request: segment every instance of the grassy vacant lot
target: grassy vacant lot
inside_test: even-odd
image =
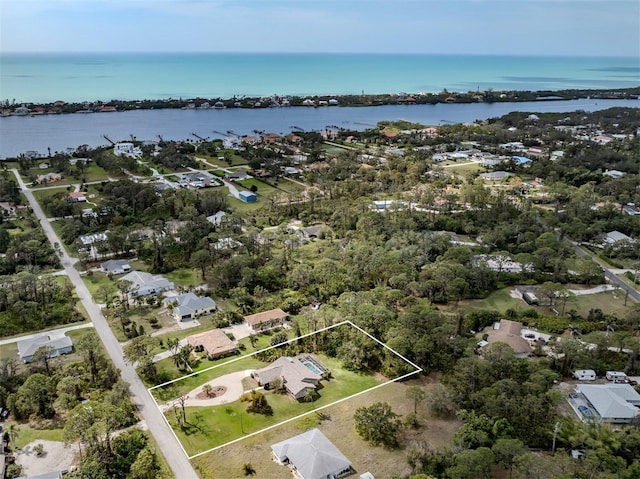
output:
[[[580,316],[586,317],[591,309],[599,308],[604,312],[624,318],[634,303],[631,299],[624,306],[624,292],[609,291],[608,292],[578,296],[574,296],[566,303],[565,312],[575,308]],[[514,288],[508,287],[494,292],[484,299],[462,301],[458,303],[457,308],[467,312],[490,309],[504,312],[508,309],[519,311],[533,309],[544,315],[552,315],[556,314],[547,306],[533,306],[526,304],[523,300],[511,297],[509,292]],[[574,285],[567,285],[569,289],[581,289]],[[456,308],[454,305],[441,308],[444,310]],[[556,305],[556,309],[561,307]]]
[[[234,182],[240,185],[247,190],[251,190],[251,187],[254,186],[257,188],[256,193],[259,196],[267,198],[278,192],[277,189],[267,184],[262,181],[255,178],[250,178]]]
[[[168,412],[168,418],[186,450],[191,455],[221,445],[250,433],[255,432],[299,415],[311,412],[317,408],[327,405],[371,388],[384,382],[384,378],[345,370],[339,361],[322,355],[318,355],[321,362],[332,371],[332,380],[321,381],[322,387],[318,391],[321,397],[313,403],[298,402],[286,394],[266,391],[265,395],[273,410],[273,415],[269,416],[246,412],[247,403],[236,401],[224,405],[209,407],[187,407],[187,427],[181,429],[176,426],[174,414]],[[227,367],[234,365],[233,371],[254,369],[266,365],[252,358],[246,358],[218,369],[227,373],[232,371]]]
[[[298,194],[306,189],[304,186],[285,177],[274,180],[274,185],[279,189],[285,192],[292,194]]]
[[[337,448],[351,461],[356,473],[351,478],[368,471],[373,472],[376,477],[388,478],[397,473],[403,475],[411,472],[406,460],[406,447],[415,441],[425,441],[438,450],[451,445],[453,435],[461,424],[456,420],[441,420],[430,416],[424,403],[419,404],[417,410],[419,421],[423,426],[417,429],[405,429],[400,433],[401,447],[395,450],[371,446],[362,440],[355,432],[353,416],[357,408],[380,402],[388,402],[397,414],[404,415],[413,411],[413,402],[406,398],[406,387],[413,385],[422,386],[428,393],[438,381],[436,376],[432,378],[420,377],[413,380],[400,383],[392,383],[324,409],[321,416],[313,414],[201,456],[192,460],[194,466],[201,476],[210,479],[239,479],[245,477],[243,473],[243,464],[250,463],[256,471],[256,477],[267,479],[289,477],[290,473],[286,466],[281,466],[272,460],[270,445],[292,437],[314,427],[318,427]]]

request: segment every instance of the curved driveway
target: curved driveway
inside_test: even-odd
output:
[[[86,310],[113,363],[121,372],[121,377],[130,384],[131,396],[176,478],[185,479],[200,479],[188,459],[181,445],[165,420],[163,415],[135,370],[134,366],[125,361],[122,348],[107,323],[100,309],[93,299],[88,289],[73,265],[77,260],[68,256],[64,248],[60,248],[60,257],[62,265],[75,288],[78,296]],[[61,242],[33,194],[27,187],[16,169],[12,169],[23,192],[30,204],[54,250],[59,250],[54,246]]]

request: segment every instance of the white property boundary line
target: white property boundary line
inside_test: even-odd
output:
[[[350,399],[377,389],[391,383],[399,381],[423,371],[423,369],[358,326],[349,320],[346,320],[341,322],[292,339],[274,346],[269,347],[225,362],[179,378],[148,388],[150,394],[161,413],[163,418],[169,427],[180,446],[186,457],[190,460],[262,433],[316,412],[333,406]],[[189,456],[184,447],[160,406],[152,392],[155,389],[163,387],[193,376],[245,359],[258,354],[290,343],[343,325],[348,325],[359,331],[416,369],[411,372],[346,397],[291,418],[285,420],[252,433],[250,433],[221,445],[215,447]]]

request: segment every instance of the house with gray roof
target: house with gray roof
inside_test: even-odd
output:
[[[175,289],[174,283],[170,282],[161,275],[153,275],[149,273],[137,271],[131,271],[131,272],[119,279],[119,281],[129,281],[132,285],[132,296],[142,296],[154,294],[157,294]]]
[[[167,298],[163,302],[165,306],[173,305],[172,313],[176,320],[183,321],[193,319],[205,314],[213,313],[216,309],[216,303],[211,297],[200,297],[191,292]]]
[[[585,385],[581,384],[575,388],[579,394],[583,395],[597,415],[595,419],[602,422],[608,422],[616,424],[625,423],[630,423],[640,412],[640,396],[631,385],[625,384],[617,384]]]
[[[277,380],[281,380],[281,386],[292,396],[296,399],[303,399],[308,390],[315,390],[322,376],[312,371],[297,358],[287,357],[281,357],[265,368],[257,370],[253,373],[253,377],[257,380],[259,384],[267,389]]]
[[[317,427],[306,432],[271,446],[273,457],[281,464],[289,466],[296,477],[303,479],[336,479],[352,474],[351,463],[334,444],[330,442]]]
[[[127,260],[120,259],[118,260],[109,260],[100,264],[100,268],[107,274],[117,275],[127,273],[131,271],[131,268]]]
[[[71,353],[73,349],[73,344],[71,338],[61,333],[43,333],[17,342],[18,352],[21,359],[25,364],[30,362],[37,351],[41,348],[46,348],[48,357],[50,358],[65,354]]]

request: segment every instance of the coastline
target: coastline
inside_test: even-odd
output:
[[[446,90],[439,93],[401,93],[319,96],[291,96],[212,98],[137,100],[113,100],[109,102],[75,102],[23,103],[6,101],[1,105],[0,117],[15,116],[30,116],[68,114],[111,113],[135,110],[181,109],[185,110],[224,109],[230,108],[249,109],[259,109],[297,107],[310,108],[335,107],[370,107],[390,105],[425,105],[448,104],[541,102],[575,100],[579,99],[620,100],[628,99],[635,100],[640,99],[640,86],[630,88],[604,89],[540,90],[536,91],[524,90],[496,91],[491,90],[462,92],[450,92]]]

